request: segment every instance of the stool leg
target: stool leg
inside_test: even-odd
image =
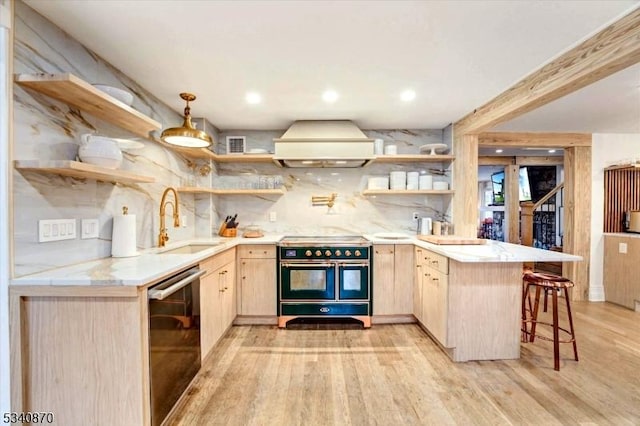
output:
[[[523,280],[522,295],[522,315],[521,342],[526,343],[528,340],[528,328],[526,310],[527,312],[526,305],[527,299],[529,299],[529,307],[530,305],[530,301],[528,283]]]
[[[554,354],[554,370],[559,371],[560,367],[559,358],[559,343],[558,308],[558,297],[556,291],[552,291],[553,313],[553,332]]]
[[[575,360],[578,361],[578,356],[576,339],[575,334],[574,327],[572,319],[572,314],[570,306],[569,293],[567,288],[565,288],[565,296],[568,316],[571,334],[574,352]]]
[[[531,333],[529,341],[533,344],[535,337],[535,332],[536,328],[538,311],[539,307],[540,292],[541,290],[540,286],[536,286],[536,290],[534,306],[531,317],[532,322]]]

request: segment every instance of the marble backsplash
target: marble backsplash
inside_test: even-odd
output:
[[[180,194],[180,212],[186,219],[186,227],[168,229],[172,242],[216,235],[221,219],[237,212],[241,232],[248,224],[259,225],[264,231],[282,234],[356,234],[382,232],[415,232],[416,222],[412,220],[412,212],[435,218],[449,210],[451,196],[396,195],[390,196],[362,196],[361,191],[366,188],[368,176],[386,175],[393,170],[419,171],[450,166],[436,163],[396,163],[376,164],[354,169],[298,169],[280,168],[274,164],[244,163],[212,163],[197,159],[199,165],[205,163],[213,169],[209,176],[199,176],[190,169],[187,159],[149,140],[145,140],[143,149],[125,151],[121,169],[155,177],[156,182],[149,184],[115,184],[36,173],[13,171],[14,275],[19,276],[111,255],[112,218],[125,204],[137,220],[137,246],[142,249],[155,246],[159,227],[159,202],[164,188],[193,185],[206,187],[252,180],[261,175],[280,175],[287,190],[284,195],[229,195],[223,196]],[[16,1],[14,72],[19,73],[53,73],[70,72],[89,82],[108,84],[126,89],[134,94],[133,108],[168,126],[180,124],[181,115],[156,99],[153,95],[21,2]],[[88,131],[116,137],[135,137],[123,130],[93,117],[80,110],[33,91],[14,85],[14,160],[74,160],[79,146],[79,136]],[[80,219],[99,218],[99,239],[83,239],[38,243],[38,219],[76,219],[79,230]],[[443,130],[364,130],[367,135],[397,145],[399,154],[418,153],[420,145],[443,142]],[[215,152],[226,153],[226,135],[247,136],[247,147],[273,150],[273,138],[281,136],[285,131],[231,130],[221,132],[205,120],[203,127],[216,141]],[[311,205],[311,196],[325,196],[334,192],[339,195],[333,209]],[[448,176],[434,178],[450,181]],[[272,211],[277,219],[270,221]]]

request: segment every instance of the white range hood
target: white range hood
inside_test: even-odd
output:
[[[275,151],[273,158],[285,167],[322,167],[345,168],[362,167],[374,158],[374,140],[367,137],[353,122],[346,120],[335,120],[313,121],[295,121],[281,138],[274,138]]]

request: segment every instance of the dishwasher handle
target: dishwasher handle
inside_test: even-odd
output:
[[[196,280],[207,272],[206,270],[194,270],[194,272],[188,275],[186,278],[182,279],[166,288],[162,289],[152,289],[148,290],[148,299],[157,300],[162,300],[184,287],[188,285]]]

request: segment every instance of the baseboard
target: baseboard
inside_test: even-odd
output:
[[[590,286],[589,289],[589,301],[594,302],[604,302],[605,300],[605,296],[604,287],[598,287]]]
[[[234,319],[233,324],[236,325],[278,325],[278,316],[251,316],[245,315],[241,316],[239,315]]]
[[[401,314],[399,315],[376,315],[372,316],[372,324],[396,324],[415,323],[417,322],[416,318],[411,314]]]

